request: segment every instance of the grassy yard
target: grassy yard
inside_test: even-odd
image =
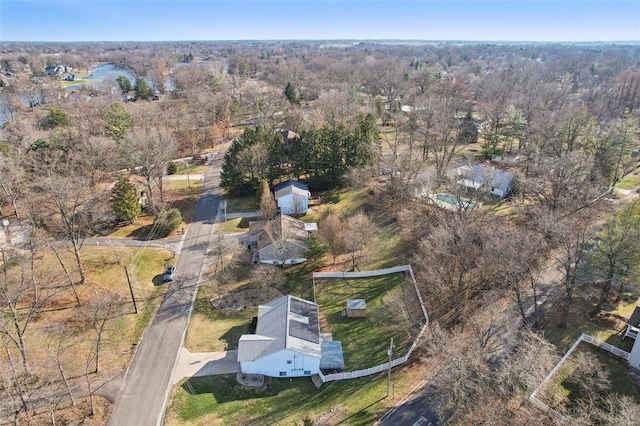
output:
[[[331,332],[334,340],[342,342],[345,365],[345,371],[351,371],[375,366],[388,361],[387,351],[390,339],[394,338],[394,358],[400,356],[404,351],[406,345],[412,341],[397,320],[403,316],[397,313],[398,306],[392,303],[401,293],[400,283],[402,278],[401,273],[376,277],[353,279],[315,279],[316,300],[320,308],[321,332]],[[342,311],[346,309],[346,299],[364,299],[367,305],[367,318],[353,318],[342,316]]]
[[[77,86],[89,84],[93,84],[98,82],[101,80],[95,79],[86,79],[80,78],[82,79],[77,79],[73,81],[68,81],[60,80],[59,83],[61,87],[65,88],[71,86]]]
[[[543,389],[539,395],[541,401],[564,414],[571,416],[577,412],[583,411],[585,405],[596,402],[596,407],[607,409],[600,401],[614,394],[630,396],[637,402],[640,396],[640,390],[631,380],[628,373],[628,365],[625,361],[606,352],[598,349],[583,341],[570,356]]]
[[[232,213],[253,211],[257,211],[257,201],[255,195],[247,195],[243,196],[224,196],[223,199],[227,201],[227,213]]]
[[[187,168],[183,163],[179,163],[177,170],[174,174],[175,175],[201,175],[205,173],[207,169],[207,165],[203,165],[195,166],[191,165]]]
[[[198,298],[196,302],[185,340],[184,346],[191,352],[207,352],[222,351],[226,349],[237,349],[239,337],[243,334],[247,334],[249,330],[249,323],[253,315],[255,315],[254,309],[245,309],[237,311],[223,311],[213,309],[208,301],[202,298]]]
[[[300,425],[305,418],[316,420],[327,415],[325,424],[371,425],[385,412],[394,405],[418,383],[423,374],[396,369],[392,375],[394,397],[386,398],[386,377],[384,373],[360,379],[330,382],[325,384],[319,389],[315,388],[308,378],[278,379],[267,379],[266,386],[259,389],[247,389],[239,385],[234,376],[215,376],[189,379],[174,387],[166,418],[165,425],[235,425],[239,424]]]
[[[357,212],[362,209],[367,199],[366,190],[359,190],[335,189],[318,193],[314,193],[313,196],[320,196],[321,200],[321,206],[310,208],[307,214],[300,219],[306,222],[317,222],[324,218],[330,211],[334,212],[340,217],[347,217]]]
[[[626,190],[630,190],[634,188],[640,184],[640,179],[637,175],[629,174],[628,174],[621,180],[616,184],[616,187]]]
[[[215,232],[233,233],[242,232],[247,232],[249,229],[249,224],[250,220],[257,220],[257,218],[238,218],[234,219],[230,219],[225,222],[217,223],[215,226]]]
[[[41,261],[43,267],[60,280],[60,285],[66,288],[47,304],[47,309],[38,315],[31,331],[38,330],[37,334],[29,334],[30,353],[39,362],[44,362],[48,359],[42,351],[46,348],[47,330],[57,326],[65,327],[67,337],[76,342],[73,349],[74,364],[68,372],[73,376],[81,377],[83,363],[94,337],[94,331],[86,324],[92,304],[111,296],[115,297],[115,315],[107,322],[104,337],[106,343],[101,351],[101,371],[119,371],[128,364],[143,333],[160,303],[165,287],[162,282],[162,275],[165,265],[173,255],[164,249],[152,248],[136,248],[83,246],[81,254],[87,278],[87,284],[75,286],[82,306],[77,305],[72,289],[67,283],[64,272],[53,252],[46,252]],[[60,256],[72,278],[79,279],[73,255],[69,251],[59,250]],[[125,265],[128,270],[139,314],[135,314],[125,271]]]

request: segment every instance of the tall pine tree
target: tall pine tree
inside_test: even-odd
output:
[[[124,176],[121,176],[115,184],[112,190],[111,208],[117,221],[135,221],[142,213],[141,207],[138,201],[138,193],[135,186],[128,181]]]

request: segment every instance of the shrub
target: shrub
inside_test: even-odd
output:
[[[176,173],[178,168],[177,169],[177,165],[172,161],[168,163],[167,168],[167,175],[172,175]]]
[[[174,208],[167,210],[162,210],[157,214],[153,224],[154,230],[154,235],[158,238],[162,238],[168,235],[179,227],[182,223],[182,219],[180,211],[176,208]]]

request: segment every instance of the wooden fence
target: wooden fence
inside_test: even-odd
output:
[[[414,274],[410,265],[403,265],[401,266],[370,271],[350,272],[314,272],[312,276],[314,283],[314,300],[315,298],[315,278],[362,278],[385,275],[404,272],[408,272],[410,276],[420,304],[425,321],[424,325],[407,352],[401,357],[391,360],[391,367],[395,367],[402,364],[407,361],[429,325],[429,317],[420,294]],[[336,373],[325,375],[318,371],[318,375],[322,382],[359,378],[385,371],[389,368],[389,361],[377,366],[355,371]]]

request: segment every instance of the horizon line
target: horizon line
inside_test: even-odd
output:
[[[297,38],[279,39],[275,38],[273,39],[179,39],[173,40],[169,39],[163,40],[55,40],[0,40],[0,43],[166,43],[171,42],[176,43],[210,42],[293,42],[297,41],[312,42],[403,42],[454,43],[525,43],[548,44],[559,43],[599,43],[622,44],[640,44],[640,39],[635,40],[631,39],[627,40],[520,40],[514,39],[510,40],[504,39],[500,40],[486,39],[430,39],[408,38]]]

